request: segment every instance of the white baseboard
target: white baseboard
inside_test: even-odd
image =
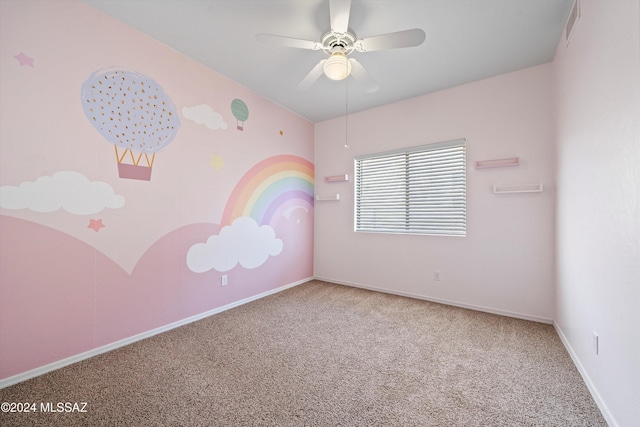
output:
[[[533,321],[540,323],[553,324],[553,319],[520,313],[469,304],[438,298],[405,292],[350,282],[343,281],[315,276],[314,279],[327,282],[349,286],[385,293],[412,298],[454,306],[510,317]]]
[[[23,373],[0,380],[0,389],[16,384],[75,363],[124,346],[199,320],[265,297],[313,280],[313,276],[293,283],[288,284],[266,292],[231,303],[221,307],[180,320],[164,326],[151,330],[84,352]]]
[[[564,346],[569,354],[574,364],[581,375],[601,413],[610,427],[618,427],[618,425],[599,393],[581,362],[561,328],[555,321],[553,325]]]

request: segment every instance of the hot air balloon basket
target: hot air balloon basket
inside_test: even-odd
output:
[[[150,181],[151,177],[152,168],[147,166],[122,163],[118,163],[118,172],[120,178],[140,180]]]

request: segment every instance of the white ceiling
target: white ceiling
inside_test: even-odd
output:
[[[331,81],[323,75],[308,91],[298,91],[296,86],[319,60],[327,58],[324,52],[259,44],[255,39],[256,33],[268,33],[315,41],[329,30],[329,0],[82,0],[87,4],[110,15],[174,49],[194,59],[307,119],[317,122],[393,102],[492,76],[548,62],[552,60],[573,0],[352,0],[349,26],[359,38],[421,27],[426,33],[426,41],[418,47],[363,53],[354,51],[350,56],[357,58],[379,84],[381,89],[374,93],[366,93],[352,77],[340,82]]]

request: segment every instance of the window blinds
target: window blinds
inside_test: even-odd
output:
[[[465,139],[421,146],[406,149],[360,156],[355,157],[355,231],[370,232],[407,233],[466,236],[466,150]]]

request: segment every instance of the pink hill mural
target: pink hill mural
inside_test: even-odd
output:
[[[0,378],[4,378],[60,360],[233,302],[307,277],[312,265],[311,257],[300,258],[299,254],[308,252],[308,242],[313,233],[312,218],[299,209],[289,219],[281,218],[276,227],[284,243],[282,253],[257,269],[236,268],[228,273],[230,286],[220,287],[220,273],[214,270],[201,274],[191,272],[183,261],[189,248],[204,237],[219,232],[216,224],[192,224],[173,231],[156,242],[138,262],[133,272],[129,274],[109,258],[89,245],[71,236],[48,227],[24,220],[0,215],[0,249],[3,265],[23,265],[23,268],[1,269],[2,296],[0,303]],[[25,259],[36,260],[38,269],[23,264]]]

